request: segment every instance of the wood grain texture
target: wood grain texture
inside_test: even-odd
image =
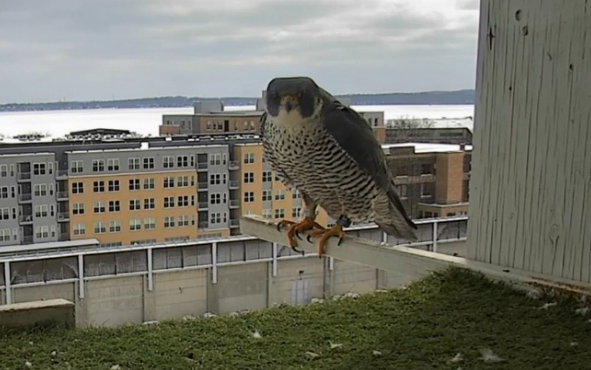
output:
[[[591,5],[583,0],[482,0],[479,36],[473,162],[470,189],[471,193],[468,234],[468,257],[475,260],[583,282],[591,281],[591,90]]]

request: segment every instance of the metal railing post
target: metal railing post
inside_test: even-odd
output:
[[[433,248],[432,252],[437,252],[437,234],[438,230],[437,221],[434,221],[433,224],[433,245],[432,243]]]
[[[10,262],[5,260],[4,265],[4,271],[5,291],[5,298],[6,304],[11,304],[12,302],[11,280],[10,277]]]
[[[217,275],[218,271],[217,264],[217,242],[212,242],[212,284],[217,284],[217,280],[218,276]]]
[[[85,298],[85,294],[84,292],[85,288],[84,283],[84,268],[83,259],[84,255],[80,254],[78,256],[78,267],[79,287],[79,296],[80,300]]]
[[[149,248],[145,251],[147,251],[148,277],[148,291],[153,291],[153,248]]]
[[[275,277],[277,276],[278,262],[277,253],[277,249],[278,247],[276,242],[272,243],[272,276]]]

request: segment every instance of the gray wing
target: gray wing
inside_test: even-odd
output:
[[[355,111],[345,106],[333,98],[332,101],[324,111],[324,124],[328,133],[335,138],[339,145],[358,163],[359,167],[366,171],[374,180],[379,188],[385,191],[391,202],[402,215],[407,222],[411,227],[417,228],[408,216],[395,190],[392,179],[388,170],[385,157],[381,148],[369,124]]]
[[[260,134],[262,139],[263,147],[263,155],[265,160],[270,163],[273,169],[284,184],[291,188],[293,187],[293,181],[288,177],[286,173],[281,167],[278,160],[274,154],[274,152],[270,146],[269,141],[266,135],[268,131],[267,122],[267,114],[268,113],[264,112],[260,120]]]

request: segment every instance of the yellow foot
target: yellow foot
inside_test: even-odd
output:
[[[290,247],[295,251],[303,254],[303,251],[296,249],[297,243],[295,237],[301,239],[298,234],[301,232],[312,229],[327,230],[311,218],[305,217],[302,221],[298,222],[287,220],[281,220],[277,225],[277,229],[280,231],[283,226],[289,225],[287,233],[288,242]]]
[[[333,225],[333,227],[329,229],[319,230],[315,230],[309,233],[308,239],[311,243],[310,237],[320,237],[318,244],[318,254],[320,258],[324,252],[325,247],[328,240],[331,236],[338,236],[339,240],[338,245],[340,245],[345,235],[342,226],[338,225]]]

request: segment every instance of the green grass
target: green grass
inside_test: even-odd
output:
[[[116,364],[122,369],[186,369],[193,368],[216,369],[432,369],[580,369],[591,368],[591,325],[586,317],[574,314],[579,302],[555,297],[535,300],[502,285],[457,268],[433,275],[402,290],[363,296],[301,307],[286,306],[237,316],[160,323],[155,325],[131,325],[113,329],[103,328],[77,329],[49,328],[17,332],[0,332],[0,368],[23,369],[27,360],[35,369],[109,369]],[[480,357],[482,348],[488,348],[505,360],[497,363],[485,363]],[[549,301],[557,301],[556,305],[545,310],[537,308]],[[465,357],[461,363],[449,362],[459,352]],[[257,340],[251,335],[256,329],[263,337]],[[309,360],[305,352],[314,352],[318,357]],[[342,344],[340,348],[330,349],[329,342]],[[381,351],[381,355],[374,355],[373,350]]]

